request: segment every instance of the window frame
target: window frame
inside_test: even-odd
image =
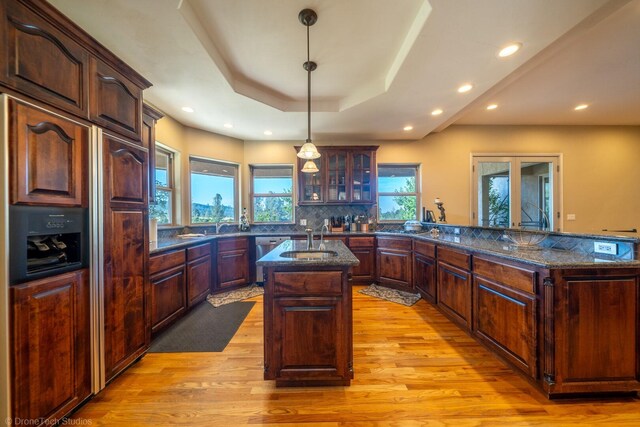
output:
[[[219,166],[221,165],[235,168],[235,175],[236,179],[234,185],[234,218],[230,221],[224,221],[219,223],[224,224],[229,224],[238,223],[240,216],[240,202],[241,196],[240,192],[241,186],[240,164],[238,163],[205,157],[194,155],[189,155],[188,162],[189,193],[188,214],[188,223],[192,226],[203,226],[216,224],[213,222],[193,222],[192,207],[193,186],[192,177],[192,161],[204,162],[214,164]]]
[[[377,205],[377,214],[379,223],[396,224],[408,221],[404,219],[384,220],[382,219],[380,209],[380,196],[416,196],[416,208],[414,220],[419,220],[419,214],[421,207],[421,165],[417,163],[377,163],[377,180],[376,185],[378,190],[376,199]],[[386,192],[380,192],[380,185],[381,169],[387,168],[411,168],[415,170],[415,179],[416,181],[415,186],[416,190],[412,193]]]
[[[169,148],[161,144],[156,141],[153,155],[156,156],[158,152],[167,156],[167,182],[168,186],[159,186],[154,181],[154,185],[156,193],[156,201],[157,199],[158,190],[164,191],[170,193],[170,202],[168,208],[168,214],[170,221],[167,223],[158,224],[159,227],[168,227],[176,225],[176,167],[176,153]],[[153,166],[157,169],[157,159]],[[156,172],[153,176],[157,176]]]
[[[249,164],[250,193],[249,197],[250,203],[250,213],[251,223],[260,224],[295,224],[295,178],[294,180],[295,172],[295,168],[293,164]],[[291,193],[254,193],[254,169],[282,169],[284,168],[291,168],[291,176],[292,186]],[[292,209],[291,222],[274,221],[268,222],[255,221],[254,200],[257,197],[290,197],[292,202]]]

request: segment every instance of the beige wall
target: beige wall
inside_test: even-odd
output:
[[[418,141],[317,142],[318,145],[379,145],[378,163],[421,163],[422,173],[422,203],[429,209],[436,210],[433,201],[438,196],[444,201],[449,223],[469,224],[471,180],[470,163],[471,153],[507,153],[526,154],[541,153],[562,155],[563,220],[568,212],[576,215],[576,221],[563,221],[563,231],[598,231],[604,228],[640,228],[640,126],[452,126],[442,132],[430,135]],[[158,125],[157,139],[165,144],[178,147],[183,154],[183,181],[187,184],[188,154],[241,163],[242,206],[249,206],[249,165],[272,163],[295,164],[296,158],[292,141],[243,141],[185,127],[171,122],[163,125],[163,118]],[[188,197],[183,197],[183,211],[188,213]],[[184,140],[173,145],[167,139],[180,137]],[[186,184],[184,194],[189,194]]]

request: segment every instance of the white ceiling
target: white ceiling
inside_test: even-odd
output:
[[[311,57],[319,66],[312,74],[312,135],[314,140],[417,139],[453,124],[605,124],[640,125],[640,0],[306,0],[49,0],[54,5],[155,85],[144,93],[148,101],[186,125],[248,140],[302,140],[306,138],[306,71],[301,67],[306,58],[306,29],[297,19],[298,12],[307,6],[318,12],[318,22],[310,28]],[[499,48],[516,40],[524,47],[511,58],[498,58]],[[467,81],[475,86],[471,93],[457,94],[456,88]],[[591,106],[578,113],[572,108],[581,102]],[[487,103],[499,103],[497,110],[485,111]],[[429,115],[437,107],[445,111],[438,117]],[[181,111],[183,105],[196,109],[192,114]],[[415,128],[409,132],[401,130],[408,124]],[[269,137],[262,134],[267,128],[274,133]],[[224,128],[224,123],[233,123],[233,129]]]

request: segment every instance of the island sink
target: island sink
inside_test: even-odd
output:
[[[304,251],[285,251],[279,255],[284,258],[303,259],[322,259],[326,258],[335,257],[338,255],[336,251],[316,250],[308,250]]]

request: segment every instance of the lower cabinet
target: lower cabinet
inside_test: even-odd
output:
[[[411,292],[413,291],[413,279],[412,240],[408,238],[380,236],[377,238],[376,277],[377,281],[380,285]]]
[[[375,237],[371,236],[372,237],[349,237],[348,239],[347,246],[360,262],[360,264],[352,268],[352,282],[355,284],[362,284],[369,285],[375,281],[375,275],[376,271],[375,266],[376,257],[375,246]]]
[[[39,420],[44,424],[46,420],[60,419],[91,395],[90,350],[90,326],[88,270],[85,269],[10,287],[11,311],[11,345],[12,349],[11,370],[12,418],[20,420]]]
[[[465,253],[438,247],[437,295],[438,306],[453,320],[469,331],[470,330],[472,317],[471,309],[472,305],[472,283],[470,271],[470,255]]]
[[[220,292],[249,284],[250,278],[248,241],[247,237],[220,239],[217,244],[217,285],[215,290]]]
[[[436,246],[430,243],[414,240],[413,244],[414,254],[413,264],[414,266],[414,287],[421,295],[425,299],[435,304],[437,293],[437,274],[436,251]]]
[[[193,247],[187,249],[187,263],[186,267],[187,275],[187,306],[191,307],[204,300],[209,293],[212,278],[211,273],[211,243],[207,243]]]
[[[152,334],[156,334],[168,326],[185,313],[186,309],[186,285],[185,262],[185,250],[178,250],[151,256],[149,261],[150,275],[151,301],[151,322]]]

